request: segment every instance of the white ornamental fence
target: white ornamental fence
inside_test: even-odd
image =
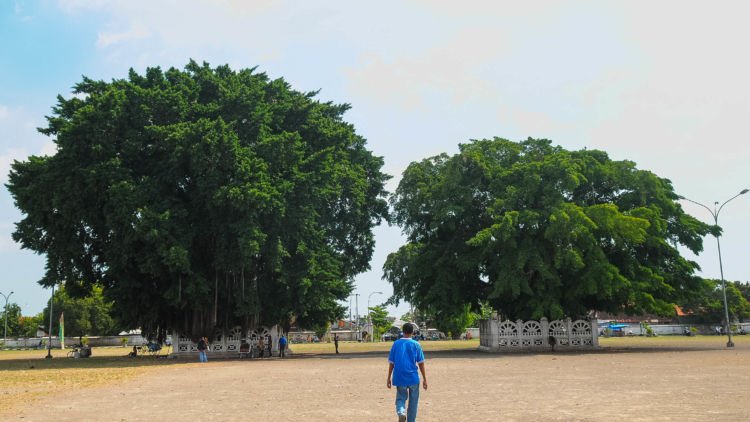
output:
[[[242,344],[249,344],[252,350],[257,349],[260,339],[263,338],[266,352],[264,354],[269,354],[274,356],[278,355],[278,340],[280,336],[280,329],[277,325],[269,328],[265,327],[260,327],[256,329],[250,329],[246,332],[242,331],[241,327],[235,327],[225,334],[218,330],[209,341],[210,353],[215,353],[232,354],[239,353]],[[172,338],[177,340],[173,345],[173,354],[183,354],[198,353],[197,347],[197,343],[193,342],[191,338],[183,336],[174,331]]]
[[[592,349],[598,347],[598,334],[596,321],[586,320],[573,320],[569,319],[548,321],[545,317],[538,321],[512,321],[508,320],[502,321],[496,318],[480,321],[480,350],[491,352],[505,352],[539,350],[562,349],[568,350],[575,349]]]

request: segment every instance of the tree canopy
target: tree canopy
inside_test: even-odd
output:
[[[497,138],[460,145],[458,155],[443,154],[409,165],[391,201],[396,222],[402,227],[408,242],[386,258],[383,277],[393,284],[395,301],[406,300],[441,321],[461,320],[469,309],[479,311],[483,301],[509,318],[553,318],[583,316],[593,310],[633,313],[673,313],[672,306],[701,290],[701,279],[693,274],[699,265],[680,256],[677,245],[683,245],[697,254],[702,248],[702,238],[713,228],[684,213],[669,180],[637,168],[633,162],[611,160],[605,152],[593,150],[568,151],[545,140],[529,139],[519,143]]]
[[[5,330],[7,326],[7,334],[9,337],[20,336],[24,334],[24,328],[22,324],[22,315],[20,306],[10,301],[6,306],[2,306],[0,314],[0,333],[5,334]]]
[[[380,305],[376,306],[373,306],[368,309],[368,316],[372,324],[373,328],[373,337],[377,339],[385,333],[392,325],[392,318],[389,318],[388,311],[384,305]]]
[[[53,156],[32,156],[26,161],[13,163],[7,186],[24,216],[12,236],[24,247],[46,255],[46,273],[40,283],[49,286],[63,281],[70,296],[83,296],[99,284],[124,325],[141,327],[146,334],[164,336],[165,330],[174,328],[191,335],[212,335],[217,328],[294,322],[303,326],[322,324],[344,313],[339,303],[350,294],[353,276],[368,269],[374,243],[372,228],[388,216],[382,159],[366,149],[366,141],[342,118],[349,105],[315,101],[316,92],[296,92],[282,79],[273,80],[251,68],[233,72],[227,65],[213,68],[190,61],[184,70],[148,68],[143,75],[131,70],[128,77],[107,82],[83,78],[70,98],[59,97],[43,133],[53,138],[58,150]]]
[[[689,315],[680,320],[696,323],[717,323],[725,320],[725,313],[721,280],[709,279],[703,279],[701,285],[701,292],[695,296],[679,304]],[[735,282],[726,282],[726,291],[729,319],[730,324],[737,320],[741,322],[746,321],[750,316],[750,283]]]
[[[116,335],[120,332],[129,328],[121,325],[118,319],[112,313],[113,303],[106,300],[101,287],[95,285],[87,297],[70,297],[64,287],[55,291],[53,305],[52,332],[59,336],[59,323],[60,315],[64,313],[65,334],[70,337],[91,335],[96,336],[107,336]],[[49,321],[49,304],[43,311],[43,321]]]

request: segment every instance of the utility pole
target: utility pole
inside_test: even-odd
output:
[[[7,296],[1,292],[0,295],[2,295],[5,300],[4,311],[4,342],[7,342],[7,320],[8,314],[7,316],[8,308],[8,300],[10,297],[14,292],[12,290]]]
[[[51,352],[51,348],[52,344],[51,343],[52,321],[53,310],[54,290],[54,283],[52,287],[52,292],[50,302],[50,307],[49,305],[50,311],[49,325],[48,336],[48,346],[47,344],[48,353],[46,357],[47,359],[51,359],[52,357]]]
[[[370,307],[370,298],[375,294],[382,294],[384,293],[378,291],[376,292],[372,292],[368,295],[367,306],[367,319],[368,327],[370,334],[370,341],[374,343],[374,328],[372,323]]]
[[[360,339],[359,319],[358,304],[358,298],[359,294],[355,292],[355,302],[356,322],[356,329],[357,331],[356,338],[358,342]]]

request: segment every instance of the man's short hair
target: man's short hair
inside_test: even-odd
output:
[[[411,323],[405,323],[402,328],[403,333],[406,334],[413,334],[414,330],[414,325]]]

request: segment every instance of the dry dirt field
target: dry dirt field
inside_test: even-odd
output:
[[[108,358],[85,360],[53,359],[58,367],[48,367],[50,361],[27,359],[23,354],[0,356],[0,386],[5,396],[5,409],[0,408],[0,420],[47,421],[147,421],[184,420],[234,421],[396,421],[393,403],[396,392],[385,388],[387,345],[362,346],[343,342],[341,355],[331,354],[331,345],[294,346],[295,356],[285,360],[211,360],[206,365],[179,359],[168,360]],[[750,336],[741,336],[733,350],[725,347],[726,337],[679,337],[603,339],[600,351],[584,353],[543,353],[504,355],[491,355],[471,350],[477,343],[455,342],[425,344],[429,390],[421,392],[419,421],[742,421],[750,419]],[[53,379],[58,388],[37,388],[45,377]],[[31,377],[33,382],[19,381]]]

